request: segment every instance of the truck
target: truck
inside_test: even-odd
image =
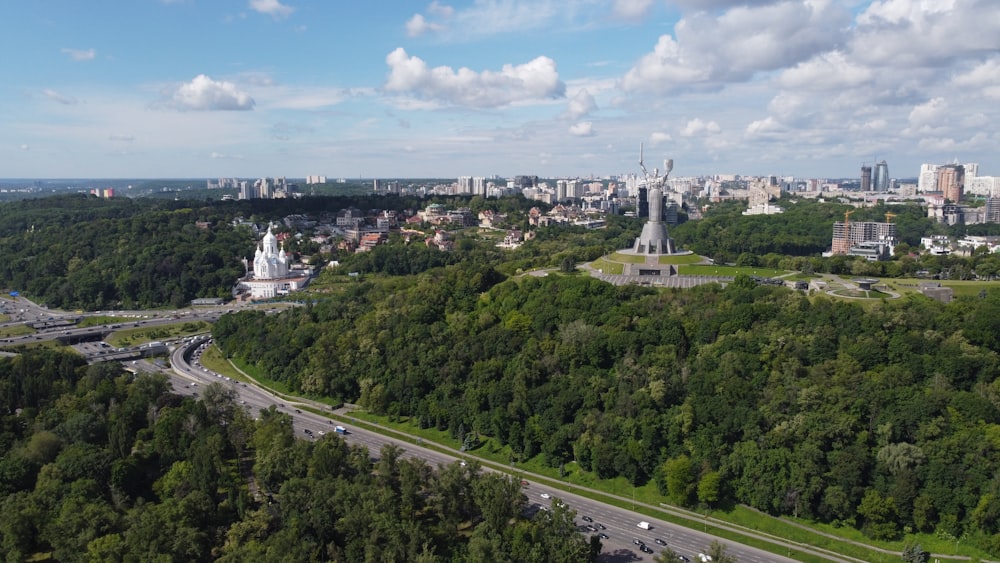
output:
[[[651,526],[649,522],[645,521],[640,521],[637,525],[638,528],[645,530],[649,530]]]
[[[336,426],[335,427],[335,432],[338,434],[344,435],[349,434],[347,430],[344,426],[338,425]]]

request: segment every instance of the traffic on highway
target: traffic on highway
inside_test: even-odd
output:
[[[607,561],[652,561],[653,556],[668,546],[681,557],[678,561],[708,561],[701,558],[714,540],[728,544],[727,552],[737,557],[740,562],[759,563],[794,561],[765,551],[725,541],[706,533],[651,519],[646,516],[576,494],[547,486],[534,480],[521,479],[522,489],[527,497],[530,512],[549,508],[552,502],[561,502],[577,512],[576,525],[581,533],[600,536],[602,543],[602,554]],[[450,454],[397,440],[350,423],[335,421],[322,411],[323,405],[292,401],[275,395],[250,383],[238,381],[210,370],[200,363],[201,354],[212,342],[206,335],[174,348],[171,357],[172,382],[177,393],[196,396],[210,383],[220,383],[237,393],[239,403],[251,413],[272,407],[291,416],[295,433],[302,439],[317,440],[330,433],[338,433],[347,443],[365,446],[374,458],[384,445],[391,443],[404,449],[404,456],[419,457],[433,466],[470,462],[475,459],[458,452]],[[339,409],[332,413],[347,421],[351,420],[349,410]]]
[[[0,305],[11,320],[13,308],[18,318],[0,326],[40,322],[42,328],[30,334],[12,334],[0,340],[0,344],[14,345],[44,340],[59,339],[72,346],[90,361],[120,361],[131,371],[138,373],[166,373],[177,394],[200,397],[207,386],[216,383],[233,392],[239,404],[255,419],[263,409],[274,408],[291,416],[295,434],[301,439],[318,440],[329,434],[337,434],[351,445],[364,445],[374,458],[385,444],[395,444],[404,450],[403,456],[419,457],[432,466],[454,463],[478,463],[474,456],[458,452],[449,453],[401,441],[369,429],[373,424],[359,425],[346,408],[331,412],[329,407],[301,399],[280,397],[247,381],[239,381],[205,368],[200,358],[212,341],[207,333],[161,342],[149,342],[125,348],[111,346],[104,339],[115,330],[177,323],[178,319],[212,322],[227,311],[223,309],[190,310],[182,312],[139,312],[89,313],[93,315],[113,316],[116,322],[80,328],[66,318],[72,314],[53,312],[22,299],[15,301],[2,299]],[[728,552],[742,562],[755,563],[794,561],[762,550],[726,541],[707,533],[656,520],[629,510],[605,503],[565,490],[565,482],[559,488],[548,486],[544,478],[519,474],[513,466],[507,473],[519,478],[528,502],[529,513],[549,509],[555,501],[563,503],[576,512],[576,525],[580,533],[598,536],[602,542],[602,561],[651,561],[654,555],[668,547],[678,554],[680,561],[706,562],[706,552],[714,540],[726,544]],[[169,362],[159,359],[169,352]],[[497,470],[483,466],[484,471]]]

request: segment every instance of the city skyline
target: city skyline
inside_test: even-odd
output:
[[[575,0],[483,0],[380,4],[377,10],[356,3],[295,0],[149,0],[90,4],[58,0],[12,5],[0,26],[0,46],[11,55],[0,91],[0,178],[302,177],[417,178],[535,174],[546,178],[637,173],[638,144],[644,142],[649,162],[675,158],[678,176],[726,174],[845,178],[860,176],[862,166],[887,160],[892,177],[917,177],[923,162],[979,161],[982,174],[992,175],[1000,137],[993,128],[1000,91],[1000,24],[986,0],[953,0],[931,3],[918,0]]]

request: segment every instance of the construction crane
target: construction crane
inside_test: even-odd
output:
[[[845,225],[850,223],[849,222],[849,216],[856,212],[856,209],[851,209],[844,212],[844,219]]]
[[[897,214],[890,212],[886,212],[885,214],[885,218],[887,223],[892,223],[894,218],[898,215]]]

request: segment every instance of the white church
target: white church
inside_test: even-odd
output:
[[[310,280],[310,272],[306,270],[294,270],[290,268],[290,261],[283,247],[279,246],[277,238],[269,225],[267,232],[258,245],[253,260],[253,272],[251,276],[248,268],[247,275],[238,282],[236,291],[240,293],[249,293],[250,299],[268,299],[304,288]]]

